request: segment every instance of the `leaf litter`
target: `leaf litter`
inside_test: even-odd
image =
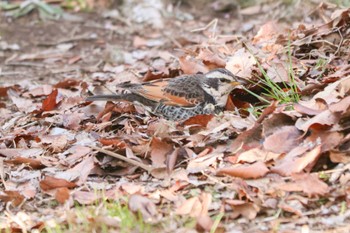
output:
[[[7,215],[0,220],[1,230],[28,231],[45,227],[54,219],[60,224],[69,224],[70,217],[57,218],[76,208],[75,202],[84,205],[120,201],[133,213],[157,228],[157,223],[168,225],[164,230],[169,232],[186,228],[184,222],[193,219],[193,229],[201,232],[218,231],[272,231],[277,227],[282,231],[349,231],[349,138],[348,134],[350,77],[348,62],[349,29],[350,9],[339,9],[333,5],[321,4],[304,19],[289,21],[292,17],[283,4],[261,3],[260,8],[255,6],[242,9],[244,25],[228,30],[238,19],[226,23],[222,18],[206,25],[207,19],[201,15],[196,22],[190,17],[184,21],[185,9],[173,9],[174,22],[161,16],[162,3],[154,8],[140,4],[131,11],[140,14],[140,18],[131,17],[119,24],[104,17],[106,23],[117,24],[120,35],[125,34],[122,40],[130,42],[129,47],[119,45],[107,35],[115,29],[87,22],[96,32],[87,44],[75,35],[76,40],[38,47],[31,51],[20,45],[16,50],[6,51],[6,61],[2,68],[6,79],[0,82],[0,171],[1,178],[0,210]],[[124,82],[138,82],[206,71],[224,66],[235,74],[251,81],[243,90],[233,90],[226,112],[218,115],[199,115],[182,122],[167,121],[149,113],[139,106],[124,102],[89,103],[84,100],[90,93],[115,93],[117,84]],[[295,103],[280,103],[267,94],[272,90],[263,81],[266,74],[285,93],[297,90],[301,101]],[[14,83],[9,73],[17,67],[31,76],[35,68],[43,80],[29,79]],[[109,216],[100,213],[89,219],[104,222],[109,226],[117,229],[121,226]],[[141,36],[137,32],[144,23],[148,32]],[[45,203],[45,199],[58,202],[53,208]],[[247,90],[263,97],[269,104],[251,95]],[[267,8],[276,10],[282,15],[271,15]],[[144,11],[153,8],[150,18],[145,17]],[[163,35],[168,30],[177,32],[172,36]],[[271,20],[278,18],[289,19],[285,21]],[[222,214],[218,224],[215,217]],[[51,70],[45,73],[42,66]],[[292,89],[295,81],[298,90]]]

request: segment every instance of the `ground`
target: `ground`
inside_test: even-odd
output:
[[[341,4],[293,1],[232,2],[221,0],[211,2],[203,1],[131,1],[81,1],[91,4],[89,10],[78,4],[67,8],[67,3],[75,3],[79,1],[56,1],[45,6],[66,6],[56,19],[43,18],[38,5],[32,12],[16,17],[2,5],[0,31],[0,232],[150,232],[155,230],[165,232],[349,232],[350,202],[349,148],[350,78],[349,54],[350,9]],[[224,112],[216,115],[201,115],[179,122],[167,120],[146,111],[142,107],[125,102],[86,102],[85,97],[95,94],[115,92],[117,84],[128,81],[137,83],[163,78],[173,78],[181,74],[203,73],[216,68],[225,68],[249,82],[232,92]]]

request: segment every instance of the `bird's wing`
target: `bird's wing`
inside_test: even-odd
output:
[[[183,76],[178,78],[170,79],[161,79],[132,86],[127,88],[132,92],[154,101],[161,102],[166,105],[170,105],[186,107],[191,107],[195,105],[204,101],[204,92],[200,84],[200,77],[194,76]]]

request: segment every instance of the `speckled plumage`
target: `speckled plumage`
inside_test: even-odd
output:
[[[226,69],[217,69],[204,74],[184,75],[171,79],[162,79],[138,84],[124,83],[117,86],[123,88],[127,93],[116,95],[99,95],[88,97],[86,101],[107,100],[126,100],[132,102],[137,102],[149,108],[154,114],[162,116],[167,119],[174,120],[183,120],[199,114],[211,114],[216,113],[223,109],[230,91],[237,85],[245,81],[235,76]]]

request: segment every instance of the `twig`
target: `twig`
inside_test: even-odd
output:
[[[137,166],[145,170],[150,173],[153,169],[151,166],[147,165],[146,165],[135,160],[131,159],[119,154],[97,147],[93,146],[88,146],[91,148],[102,153],[106,154],[118,159],[122,160],[135,166]]]
[[[36,45],[49,46],[53,46],[64,43],[73,42],[83,40],[93,40],[97,39],[97,36],[93,34],[82,34],[84,35],[79,35],[69,38],[65,38],[57,41],[51,42],[41,42]]]
[[[3,183],[5,191],[6,189],[7,191],[7,187],[6,182],[4,176],[5,172],[4,171],[4,165],[3,163],[4,159],[2,158],[0,158],[0,174],[1,182]]]
[[[350,168],[346,166],[342,168],[341,168],[326,170],[317,172],[313,172],[310,174],[318,174],[316,175],[325,174],[331,174],[337,172],[342,172],[349,169]],[[290,176],[285,177],[281,178],[284,180],[289,180],[293,178]]]

